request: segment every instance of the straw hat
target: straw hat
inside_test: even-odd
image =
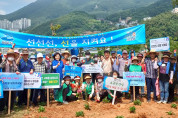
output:
[[[28,49],[23,49],[22,52],[22,54],[29,54]]]
[[[151,50],[149,51],[151,52],[147,52],[146,55],[151,55],[149,54],[153,53],[157,55],[159,54],[153,49]]]
[[[87,75],[83,78],[86,79],[91,79],[91,76],[89,75]]]
[[[171,56],[170,59],[171,59],[174,60],[172,59],[176,60],[176,56]]]
[[[161,53],[164,55],[168,55],[169,57],[172,53],[169,51],[165,51]]]
[[[65,50],[62,54],[63,58],[65,54],[69,54],[67,55],[71,56],[68,50]]]
[[[139,61],[137,57],[133,57],[132,59],[132,63],[134,60]]]
[[[167,55],[163,55],[162,58],[169,58],[171,57]]]
[[[9,49],[7,52],[7,55],[10,54],[16,55],[15,54],[13,49]]]

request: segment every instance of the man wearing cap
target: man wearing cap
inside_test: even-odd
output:
[[[145,53],[144,57],[143,58],[142,63],[145,63],[146,65],[146,76],[147,92],[147,102],[149,103],[151,99],[151,95],[150,97],[151,92],[151,88],[153,89],[154,95],[154,101],[157,102],[156,91],[155,82],[156,84],[157,74],[157,68],[158,70],[157,64],[158,58],[157,60],[156,55],[158,55],[158,53],[154,50],[150,50],[150,52]],[[150,57],[151,58],[145,58],[148,54]]]
[[[69,59],[68,59],[70,55],[69,51],[67,50],[63,52],[62,55],[64,58],[65,59],[62,59],[64,65],[69,65]]]
[[[28,61],[28,56],[29,54],[27,49],[23,49],[22,52],[22,58],[18,64],[18,65],[20,72],[24,73],[28,73],[33,74],[33,68],[34,70],[33,64],[29,59]],[[22,91],[19,91],[18,93],[19,97],[18,98],[18,104],[20,107],[23,103],[26,104],[27,104],[27,89],[26,89]]]
[[[81,66],[82,64],[83,63],[77,62],[78,58],[76,55],[72,55],[70,64],[68,65],[71,66]]]
[[[67,75],[68,76],[66,76],[63,78],[64,82],[62,85],[61,89],[57,89],[59,90],[55,93],[55,100],[64,104],[68,104],[68,102],[75,100],[77,100],[77,98],[75,93],[72,93],[72,89],[70,85],[71,77]]]
[[[85,58],[85,63],[83,64],[93,64],[94,62],[92,58],[91,60],[91,55],[89,51],[86,51],[85,54],[86,60]]]
[[[108,94],[106,90],[103,89],[103,81],[104,77],[101,75],[99,74],[96,76],[97,82],[96,84],[95,82],[96,86],[95,84],[96,88],[96,98],[97,100],[95,101],[99,102],[101,101],[106,97],[107,97]]]
[[[83,97],[83,99],[86,100],[86,95],[87,97],[88,98],[92,100],[94,100],[95,95],[94,92],[94,84],[92,83],[91,76],[88,74],[87,73],[84,77],[84,79],[87,81],[83,82],[82,87],[82,89],[83,93],[82,91]]]
[[[171,70],[170,65],[169,56],[167,55],[163,55],[163,61],[159,62],[158,61],[159,71],[159,82],[161,94],[160,93],[161,100],[157,103],[162,103],[166,104],[168,102],[169,92],[169,81],[172,85],[173,81],[173,70]]]
[[[5,71],[3,72],[15,73],[16,71],[16,74],[20,74],[20,73],[16,64],[15,59],[15,54],[13,49],[9,49],[7,52],[7,58],[0,64],[0,68],[1,68]],[[7,102],[8,104],[9,92],[7,91],[5,91],[3,92],[4,98],[0,99],[0,111],[3,111],[6,105]],[[17,92],[13,91],[11,93],[11,109],[13,109],[15,100],[16,100],[16,93]]]
[[[36,59],[35,55],[32,55],[30,56],[30,60],[33,64],[36,60]]]
[[[112,60],[113,62],[117,59],[116,56],[116,51],[111,51]]]
[[[137,57],[133,57],[132,60],[132,64],[129,65],[129,72],[142,72],[142,67],[139,65],[138,64],[139,61]],[[135,98],[137,98],[138,100],[139,96],[139,86],[135,86]],[[133,86],[130,86],[131,96],[131,102],[133,102],[133,96],[134,98],[133,93]]]
[[[111,58],[110,57],[110,51],[109,50],[105,50],[104,53],[105,58],[103,59],[102,63],[102,67],[104,76],[110,76],[112,71],[113,62]]]
[[[116,63],[117,66],[118,64],[119,68],[119,77],[122,78],[123,78],[123,72],[129,71],[128,70],[128,66],[130,65],[131,61],[132,60],[128,59],[128,55],[127,50],[123,50],[122,54],[122,58],[119,58],[118,56]]]
[[[38,53],[37,56],[37,62],[34,63],[34,72],[39,73],[46,73],[47,72],[47,68],[46,70],[47,67],[47,65],[44,61],[43,63],[43,54],[42,53]],[[39,92],[40,94],[40,102],[45,102],[46,100],[45,93],[45,89],[34,89],[33,94],[33,96],[32,101],[35,106],[38,105],[37,99],[38,97]]]
[[[178,64],[176,62],[176,56],[171,56],[170,59],[171,63],[170,67],[172,71],[173,70],[174,73],[173,78],[173,83],[171,84],[170,82],[169,87],[169,95],[168,102],[173,102],[174,98],[174,90],[176,86],[177,83],[178,85]]]
[[[51,67],[52,64],[50,60],[51,60],[51,55],[50,54],[46,54],[45,59],[45,63],[47,64],[47,68],[45,69],[47,69],[47,73],[51,73],[52,71],[52,65]]]

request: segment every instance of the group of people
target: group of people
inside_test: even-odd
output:
[[[120,98],[124,95],[121,91],[117,91],[114,97],[114,91],[108,90],[103,89],[103,82],[104,76],[109,76],[115,79],[123,79],[123,72],[144,72],[145,76],[147,92],[147,102],[151,102],[151,92],[155,93],[154,94],[154,101],[158,103],[163,103],[172,102],[174,97],[174,92],[175,88],[178,83],[178,65],[177,63],[178,57],[171,55],[171,52],[163,52],[162,55],[151,49],[149,52],[140,53],[136,54],[134,50],[131,50],[128,54],[127,50],[123,50],[121,55],[114,51],[105,50],[103,55],[98,55],[96,54],[92,57],[89,51],[85,51],[85,59],[81,60],[78,56],[69,54],[69,51],[66,51],[61,54],[57,52],[52,55],[49,54],[45,55],[45,60],[43,53],[38,53],[37,56],[33,55],[29,55],[28,49],[23,49],[21,55],[17,50],[9,49],[4,57],[0,56],[0,72],[7,72],[19,74],[22,73],[28,73],[33,74],[34,72],[41,73],[60,73],[60,88],[53,89],[55,102],[56,101],[60,103],[67,104],[71,101],[77,100],[81,95],[83,99],[95,100],[98,102],[107,97],[111,101],[113,97]],[[95,74],[87,73],[83,74],[83,79],[79,76],[72,78],[69,76],[63,76],[65,70],[64,69],[65,65],[74,66],[81,66],[84,64],[92,64],[90,65],[98,64],[102,69],[104,73],[99,73]],[[46,89],[35,89],[31,91],[31,97],[30,99],[35,107],[40,102],[46,102]],[[27,103],[27,90],[17,92],[13,91],[11,97],[11,110],[13,107],[15,101],[20,106]],[[4,98],[0,99],[0,111],[4,110],[4,109],[8,104],[8,91],[4,91]],[[144,87],[135,87],[135,94],[137,99],[145,94]],[[157,94],[158,90],[156,84],[159,80],[160,92],[160,101],[158,101]],[[131,85],[130,89],[131,97],[131,103],[133,100],[133,88]],[[40,94],[40,100],[37,99]],[[16,101],[16,97],[18,97],[18,101]],[[142,89],[140,94],[139,89]],[[128,92],[124,94],[127,96]]]

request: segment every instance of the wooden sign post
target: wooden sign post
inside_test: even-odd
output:
[[[10,114],[11,106],[11,90],[9,90],[9,94],[8,105],[8,116]]]
[[[29,88],[27,91],[27,108],[29,108],[30,99],[30,95],[31,91]]]
[[[114,105],[116,97],[116,92],[118,91],[114,90],[114,96],[112,100],[112,105]]]
[[[49,107],[49,88],[47,88],[47,107]]]

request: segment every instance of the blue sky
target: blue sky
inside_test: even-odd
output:
[[[37,0],[0,0],[0,15],[3,15],[11,13],[29,4]]]

